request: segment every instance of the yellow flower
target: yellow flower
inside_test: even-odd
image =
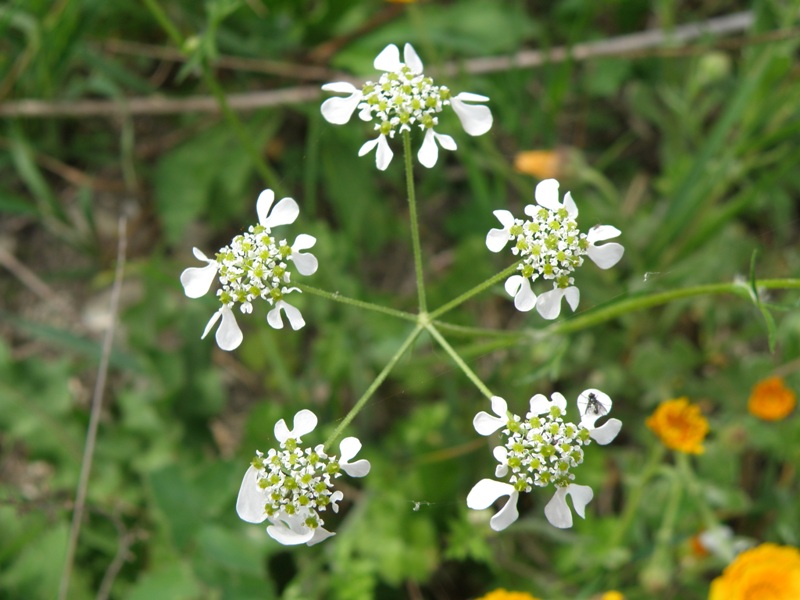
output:
[[[600,598],[600,600],[625,600],[624,595],[617,591],[613,590],[604,593]]]
[[[766,543],[742,553],[724,570],[722,575],[712,581],[709,600],[800,600],[800,552],[797,548]]]
[[[531,175],[542,180],[553,178],[559,178],[562,173],[565,160],[564,152],[558,150],[554,151],[550,150],[530,150],[517,153],[514,160],[514,169],[519,172],[527,175]]]
[[[664,445],[671,449],[686,453],[699,454],[705,452],[702,443],[709,429],[709,423],[702,414],[698,405],[690,403],[685,396],[677,399],[669,400],[661,403],[652,415],[647,419],[646,424],[661,440]]]
[[[475,600],[540,600],[535,597],[525,592],[514,592],[499,588]]]
[[[786,418],[794,410],[796,403],[796,395],[792,390],[786,387],[783,380],[779,377],[771,377],[756,384],[751,393],[748,403],[748,411],[753,415],[763,420],[774,421]]]

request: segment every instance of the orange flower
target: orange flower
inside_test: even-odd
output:
[[[756,384],[751,393],[748,403],[748,411],[754,416],[767,421],[774,421],[786,418],[794,410],[796,403],[796,395],[792,390],[786,387],[783,380],[779,377],[771,377]]]
[[[686,453],[699,454],[705,452],[702,443],[709,429],[709,423],[702,414],[698,405],[690,403],[685,396],[677,399],[669,400],[661,403],[653,414],[647,419],[646,424],[661,440],[664,445],[671,449]]]
[[[564,157],[562,151],[542,150],[531,150],[517,153],[514,160],[514,166],[515,170],[521,173],[533,176],[542,180],[552,178],[557,178],[561,175],[563,170]]]
[[[505,591],[507,590],[500,588],[489,593],[476,600],[540,600],[525,592]]]
[[[722,575],[712,581],[709,600],[795,600],[800,599],[800,552],[797,548],[766,543],[742,553],[730,564],[725,569]]]

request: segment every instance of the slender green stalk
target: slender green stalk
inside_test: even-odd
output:
[[[613,549],[618,546],[623,540],[640,506],[646,487],[650,480],[655,474],[662,461],[665,454],[665,447],[659,443],[653,447],[648,461],[645,467],[638,476],[635,487],[632,492],[630,498],[626,501],[624,513],[619,524],[615,529],[614,534],[610,541],[609,547]]]
[[[336,292],[331,292],[303,284],[294,283],[293,285],[304,292],[337,302],[357,307],[362,309],[385,314],[408,321],[417,322],[417,316],[407,312],[380,305],[343,296]]]
[[[469,337],[481,337],[504,338],[502,339],[512,338],[515,342],[524,337],[526,332],[500,330],[478,327],[464,326],[436,320],[432,322],[438,329]]]
[[[703,526],[707,529],[712,529],[719,525],[719,521],[707,501],[703,494],[688,455],[684,453],[676,453],[676,464],[680,475],[686,483],[689,492],[694,498],[699,505],[703,520]],[[733,558],[732,556],[727,558]]]
[[[435,310],[430,313],[430,318],[434,319],[440,316],[462,304],[469,299],[500,281],[508,277],[516,271],[519,263],[517,262],[487,280],[476,286]]]
[[[419,313],[427,313],[427,307],[421,249],[416,204],[415,188],[413,176],[413,168],[411,147],[410,140],[410,132],[404,130],[403,135],[403,144],[405,164],[406,180],[408,198],[410,223],[418,294],[419,308]]]
[[[377,376],[355,404],[350,410],[324,444],[326,450],[338,439],[342,432],[362,409],[389,374],[399,360],[412,344],[423,329],[423,326],[418,324],[412,331],[398,349],[383,369]]]
[[[539,331],[545,335],[570,333],[585,329],[628,313],[665,304],[672,301],[689,297],[710,294],[724,294],[729,293],[750,299],[749,285],[745,283],[732,282],[711,284],[696,286],[625,299],[572,318],[563,322],[558,323]],[[755,282],[757,287],[769,289],[800,289],[800,279],[766,279]]]
[[[270,186],[279,196],[285,193],[277,175],[263,158],[255,146],[238,116],[230,107],[223,89],[216,79],[208,62],[204,58],[200,63],[203,81],[213,94],[223,114],[233,129],[240,142],[247,152],[253,164],[266,184]],[[156,20],[179,49],[183,50],[185,41],[180,32],[160,5],[157,0],[145,0],[145,3]]]
[[[451,358],[487,399],[491,399],[494,395],[482,381],[469,367],[461,357],[443,337],[432,323],[427,323],[425,327],[431,335],[450,356]]]

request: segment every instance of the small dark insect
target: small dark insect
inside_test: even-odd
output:
[[[590,413],[599,416],[606,414],[607,410],[605,406],[599,401],[594,393],[589,393],[587,399],[587,404],[585,409],[584,414],[588,414]]]

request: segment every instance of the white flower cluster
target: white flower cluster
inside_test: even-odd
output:
[[[284,296],[299,289],[290,286],[291,274],[288,268],[288,261],[293,262],[300,275],[310,275],[317,271],[318,261],[313,255],[302,251],[314,246],[316,239],[308,234],[300,234],[291,246],[284,240],[278,240],[270,235],[273,227],[293,223],[299,214],[299,207],[292,198],[284,198],[273,207],[275,196],[269,188],[260,194],[257,203],[258,225],[252,226],[244,233],[235,237],[230,244],[221,249],[212,261],[196,248],[192,250],[198,259],[207,263],[206,267],[194,267],[184,270],[180,278],[187,296],[197,298],[206,294],[216,277],[222,286],[216,293],[222,306],[211,318],[203,334],[203,339],[221,317],[222,321],[215,337],[220,349],[232,350],[240,345],[243,336],[231,308],[238,304],[242,313],[249,314],[253,311],[252,301],[259,298],[274,306],[268,313],[267,322],[275,329],[283,328],[281,309],[285,312],[291,327],[296,330],[304,326],[305,322],[299,310],[285,301]]]
[[[338,503],[343,497],[342,491],[332,491],[333,480],[341,476],[342,471],[353,477],[362,477],[368,474],[371,464],[365,459],[350,462],[362,447],[360,441],[352,436],[341,440],[339,458],[326,454],[321,444],[312,449],[301,447],[301,437],[315,429],[318,418],[309,410],[301,410],[295,415],[291,432],[282,418],[275,424],[274,433],[280,444],[280,450],[272,449],[265,455],[258,451],[243,479],[237,501],[236,510],[241,519],[251,523],[271,522],[266,531],[273,538],[284,545],[315,544],[335,534],[325,529],[321,514],[330,506],[334,512],[338,512]]]
[[[523,209],[529,220],[516,219],[508,210],[493,211],[503,227],[499,229],[491,229],[487,235],[486,244],[491,252],[500,252],[510,242],[514,243],[510,251],[521,258],[520,274],[512,275],[505,283],[506,292],[513,297],[515,306],[518,310],[526,312],[536,307],[540,315],[547,319],[556,319],[560,313],[561,299],[565,298],[573,311],[577,308],[580,297],[578,288],[574,286],[573,271],[583,264],[583,257],[587,256],[602,269],[608,269],[620,260],[624,251],[622,245],[612,242],[597,247],[596,242],[616,237],[622,233],[614,227],[606,225],[592,227],[587,234],[580,233],[576,221],[578,210],[569,192],[565,195],[563,205],[559,200],[559,183],[554,178],[539,182],[534,193],[538,206],[528,205]],[[553,289],[538,296],[533,291],[530,285],[540,277],[553,281]]]
[[[458,149],[456,143],[451,136],[437,133],[433,128],[438,125],[438,114],[448,105],[452,106],[467,133],[473,136],[481,135],[489,130],[492,124],[492,114],[485,105],[470,105],[466,102],[485,102],[489,99],[485,96],[464,92],[452,97],[448,87],[434,85],[433,80],[423,74],[423,64],[410,43],[404,46],[404,62],[400,61],[399,48],[391,43],[375,58],[374,67],[378,70],[384,71],[377,83],[369,81],[359,89],[347,81],[325,84],[322,89],[327,91],[350,94],[346,97],[336,97],[326,100],[321,107],[322,116],[329,122],[335,124],[347,123],[357,108],[361,121],[376,121],[374,128],[379,134],[377,138],[366,142],[358,152],[361,157],[376,148],[376,165],[381,170],[385,170],[394,156],[386,138],[393,138],[396,132],[410,131],[412,125],[416,125],[426,133],[418,155],[419,162],[430,169],[438,160],[438,145],[450,151]]]
[[[497,531],[503,530],[518,518],[517,501],[520,493],[529,492],[535,487],[556,486],[556,493],[544,510],[546,518],[556,527],[564,528],[572,526],[572,514],[566,502],[566,496],[571,495],[577,513],[584,518],[585,507],[593,496],[592,488],[573,483],[575,476],[571,471],[584,461],[584,449],[593,440],[602,445],[610,443],[619,433],[622,423],[617,419],[609,419],[600,427],[595,426],[597,419],[610,411],[613,402],[607,395],[597,389],[588,389],[581,393],[577,401],[581,419],[579,425],[564,421],[567,403],[563,395],[557,392],[551,395],[551,402],[541,393],[530,398],[530,409],[525,420],[508,411],[506,400],[496,396],[490,400],[494,416],[482,411],[476,415],[473,424],[479,434],[487,436],[500,430],[504,441],[492,451],[498,463],[494,474],[498,478],[510,477],[507,483],[485,478],[474,486],[467,497],[467,505],[473,509],[485,509],[501,496],[509,496],[509,501],[490,521],[490,526]]]

